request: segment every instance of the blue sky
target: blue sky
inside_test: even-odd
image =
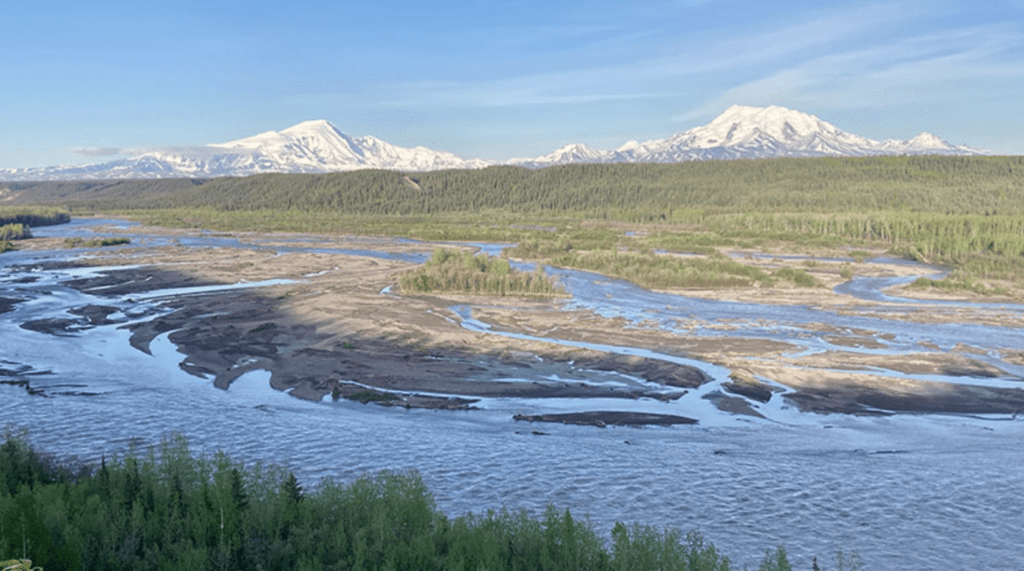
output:
[[[734,103],[757,106],[775,104],[811,113],[847,131],[876,139],[907,138],[928,130],[950,141],[1009,154],[1024,154],[1024,4],[1018,1],[775,2],[736,0],[499,1],[415,2],[379,0],[357,4],[332,1],[37,1],[4,3],[0,52],[0,168],[106,161],[142,149],[223,142],[313,119],[326,119],[351,136],[373,135],[400,146],[422,145],[470,158],[503,159],[544,154],[572,141],[612,149],[631,139],[663,138],[707,122]]]

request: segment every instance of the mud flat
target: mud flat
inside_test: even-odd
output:
[[[992,364],[976,346],[895,354],[886,351],[896,335],[823,323],[807,326],[828,348],[809,352],[800,340],[736,334],[742,324],[691,316],[670,327],[606,316],[556,300],[462,296],[408,296],[391,293],[401,273],[415,266],[412,262],[341,253],[370,248],[395,254],[427,254],[434,245],[386,239],[247,233],[232,234],[233,246],[184,246],[195,231],[142,229],[162,244],[93,251],[87,258],[50,264],[105,267],[67,284],[98,299],[63,315],[26,320],[21,327],[53,335],[73,335],[76,330],[126,322],[134,349],[148,353],[152,340],[165,333],[184,355],[181,368],[224,389],[250,371],[269,370],[271,387],[311,401],[346,398],[374,405],[437,409],[473,409],[488,399],[521,399],[525,402],[572,400],[577,408],[594,398],[594,410],[520,413],[519,420],[607,425],[685,424],[696,421],[689,416],[609,407],[608,402],[671,402],[695,397],[728,414],[764,419],[764,407],[793,407],[813,413],[890,414],[898,412],[1013,415],[1024,410],[1024,391],[1013,383],[1021,379]],[[932,311],[900,309],[837,295],[830,288],[798,289],[684,292],[690,296],[720,300],[828,309],[838,315],[867,313],[894,321],[955,323],[964,316],[1002,326],[1018,325],[1022,316],[978,309]],[[601,346],[640,349],[648,353],[694,359],[730,370],[732,379],[713,379],[705,370],[668,359],[596,349]],[[138,300],[141,308],[128,321],[103,299]],[[454,306],[471,307],[473,318],[488,325],[489,332],[464,328]],[[907,274],[904,266],[870,268],[876,275]],[[956,378],[1002,380],[1000,386],[973,386]],[[820,279],[839,283],[838,269],[824,266]],[[1,298],[0,312],[11,310],[19,300]],[[33,248],[53,247],[42,238]],[[305,251],[297,243],[315,244]]]
[[[472,409],[480,399],[653,399],[662,402],[677,398],[708,380],[700,370],[657,360],[617,355],[471,332],[461,327],[449,307],[468,298],[406,297],[381,292],[396,283],[396,276],[414,264],[352,255],[293,252],[279,256],[275,250],[171,246],[101,250],[73,262],[49,262],[48,267],[94,266],[102,269],[65,283],[83,293],[105,298],[159,304],[159,315],[122,325],[131,331],[130,343],[135,349],[149,353],[152,340],[165,333],[185,356],[179,367],[226,390],[243,374],[258,370],[269,370],[271,387],[313,401],[346,398],[374,405],[437,409]],[[67,314],[24,321],[22,328],[57,336],[71,336],[81,329],[113,324],[109,318],[117,309],[97,302],[72,309]],[[503,313],[522,311],[555,311],[546,299],[502,299]],[[265,283],[277,279],[278,284],[255,288],[216,289],[225,286]],[[350,241],[333,240],[333,248],[366,246],[362,240]],[[387,241],[397,252],[428,248]],[[477,303],[493,303],[492,298],[478,298]]]

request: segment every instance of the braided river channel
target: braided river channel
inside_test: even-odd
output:
[[[868,569],[932,570],[937,569],[1024,570],[1024,419],[1014,415],[903,414],[872,416],[800,413],[777,397],[759,410],[764,418],[740,417],[719,411],[698,396],[728,378],[729,371],[715,365],[682,359],[715,380],[669,405],[655,399],[639,399],[633,407],[697,418],[699,424],[638,428],[522,423],[511,418],[521,404],[513,399],[483,399],[476,411],[440,411],[377,407],[344,400],[304,401],[271,388],[264,370],[246,374],[224,391],[179,367],[184,357],[165,333],[155,338],[149,355],[132,347],[124,324],[154,318],[169,295],[202,295],[204,288],[151,295],[112,295],[74,290],[66,282],[97,271],[89,268],[55,269],[47,263],[91,254],[94,249],[14,251],[0,255],[0,300],[17,300],[0,310],[0,382],[0,424],[28,430],[31,443],[48,452],[90,460],[126,450],[130,443],[155,444],[172,434],[184,434],[194,452],[222,451],[247,462],[270,462],[290,467],[308,487],[326,476],[343,482],[377,470],[416,470],[431,490],[440,509],[452,515],[506,508],[540,514],[549,503],[587,518],[605,537],[616,521],[699,531],[741,567],[756,568],[766,550],[784,544],[795,569],[810,569],[812,556],[829,570],[836,550],[857,551]],[[572,296],[563,303],[566,311],[587,310],[645,327],[660,327],[687,335],[781,340],[809,353],[831,350],[829,339],[810,324],[876,332],[879,344],[862,350],[898,359],[909,351],[946,351],[966,345],[1005,375],[976,378],[963,375],[930,380],[1022,389],[1024,368],[1005,358],[1001,347],[1024,351],[1024,330],[980,323],[924,324],[861,313],[852,316],[811,307],[713,301],[648,291],[631,284],[584,272],[553,270]],[[209,233],[175,239],[177,247],[274,248],[281,257],[297,252],[393,257],[385,248],[336,251],[315,242],[260,246]],[[122,225],[136,248],[165,246],[170,239],[118,221],[86,220],[32,231],[38,237],[97,236],[104,224]],[[69,311],[92,303],[117,308],[106,324],[58,334],[23,329],[26,321],[69,318]],[[902,300],[883,293],[893,280],[854,277],[836,293],[889,304],[886,311],[898,311]],[[455,306],[463,327],[490,333],[469,306]],[[600,346],[599,350],[669,359],[644,347]],[[537,405],[552,411],[573,411],[577,402],[553,400]],[[992,305],[990,311],[1021,315],[1022,305]],[[420,254],[402,254],[407,261],[424,261],[434,245],[426,243]],[[957,309],[955,302],[934,302],[935,312]],[[728,320],[729,329],[699,326]],[[921,265],[919,275],[933,275],[939,270]],[[270,283],[246,283],[222,287],[259,287]]]

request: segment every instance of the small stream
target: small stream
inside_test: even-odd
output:
[[[1019,518],[1024,511],[1024,422],[1005,418],[978,419],[947,415],[863,417],[800,414],[776,398],[759,410],[770,420],[739,419],[721,413],[700,397],[713,383],[673,404],[642,398],[629,406],[699,417],[701,425],[664,428],[629,428],[523,424],[510,420],[516,410],[573,410],[574,402],[486,399],[478,411],[391,410],[347,401],[310,403],[270,389],[264,372],[246,374],[225,392],[179,368],[183,356],[164,334],[153,340],[151,356],[131,348],[122,325],[166,312],[157,296],[105,296],[79,293],[63,283],[97,269],[45,270],[42,263],[91,254],[85,249],[50,252],[17,251],[0,255],[0,297],[22,300],[0,316],[0,380],[25,380],[48,396],[31,394],[21,385],[0,384],[0,421],[30,429],[32,441],[45,450],[91,459],[125,449],[129,442],[152,444],[174,432],[184,434],[197,452],[224,450],[237,458],[286,464],[308,483],[324,477],[346,480],[380,469],[417,470],[448,514],[506,508],[541,513],[548,503],[572,509],[606,534],[616,520],[699,530],[737,563],[755,569],[765,549],[784,543],[796,569],[809,569],[813,555],[827,568],[835,550],[858,551],[869,569],[931,570],[936,569],[1024,570]],[[939,377],[933,380],[991,386],[1017,386],[1024,370],[1005,360],[1007,350],[1024,349],[1024,330],[978,324],[918,324],[885,316],[922,310],[919,302],[894,298],[872,300],[888,282],[856,278],[836,291],[865,300],[890,302],[877,314],[844,315],[816,308],[711,301],[647,291],[632,284],[585,272],[554,270],[572,295],[565,310],[585,309],[643,327],[654,325],[679,334],[712,338],[732,336],[785,341],[804,353],[836,349],[820,326],[873,332],[881,347],[856,350],[898,358],[903,354],[971,347],[1007,374],[1000,378]],[[243,243],[231,236],[166,237],[139,233],[131,247],[175,244],[192,247],[260,248],[280,253],[307,252],[386,256],[381,242],[368,239],[360,250],[339,250],[317,241]],[[28,320],[74,318],[68,311],[91,303],[114,307],[109,326],[84,327],[73,335],[54,335],[19,327]],[[729,373],[721,367],[635,347],[586,345],[596,349],[675,360],[701,368],[718,383]],[[76,221],[69,225],[34,229],[36,235],[92,237],[100,221]],[[489,332],[468,307],[455,307],[464,327]],[[1022,306],[971,304],[974,309],[1020,313]],[[423,261],[432,247],[425,245],[421,253],[403,254],[408,261]],[[956,304],[934,304],[936,311],[957,309]]]

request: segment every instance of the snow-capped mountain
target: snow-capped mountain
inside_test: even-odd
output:
[[[609,163],[613,162],[670,163],[702,160],[754,159],[758,158],[937,154],[946,155],[978,155],[986,152],[966,146],[955,146],[929,133],[922,133],[907,141],[888,140],[880,142],[846,132],[812,115],[776,106],[762,108],[734,105],[709,123],[666,138],[642,143],[630,141],[613,151],[598,150],[580,144],[567,146],[550,154],[532,159],[513,159],[510,163],[535,168],[570,163]]]
[[[451,153],[421,147],[407,148],[395,146],[371,136],[351,138],[325,120],[304,122],[278,132],[272,131],[226,143],[156,150],[130,158],[100,164],[19,169],[0,169],[0,180],[61,180],[243,176],[271,172],[294,173],[320,173],[373,168],[404,171],[480,168],[497,163],[478,159],[464,159]],[[574,163],[672,163],[689,161],[794,157],[897,155],[979,155],[987,152],[961,145],[955,146],[930,133],[922,133],[911,139],[878,141],[848,133],[814,116],[777,106],[762,108],[734,105],[709,123],[663,139],[644,142],[630,141],[614,150],[599,150],[580,143],[567,145],[551,153],[533,158],[512,159],[501,163],[535,168]]]
[[[268,172],[291,173],[318,173],[370,169],[382,169],[404,171],[481,168],[492,163],[478,159],[466,160],[451,153],[432,150],[421,146],[410,148],[399,147],[373,137],[351,137],[343,133],[326,120],[304,122],[279,132],[271,131],[235,141],[204,146],[163,149],[146,152],[136,157],[98,164],[21,169],[0,169],[0,180],[69,180],[147,178],[208,178],[226,176],[244,176]]]
[[[548,166],[575,163],[598,163],[621,162],[617,153],[613,151],[600,150],[581,143],[575,143],[566,145],[549,154],[533,158],[517,158],[511,159],[506,163],[531,168],[542,168]]]

